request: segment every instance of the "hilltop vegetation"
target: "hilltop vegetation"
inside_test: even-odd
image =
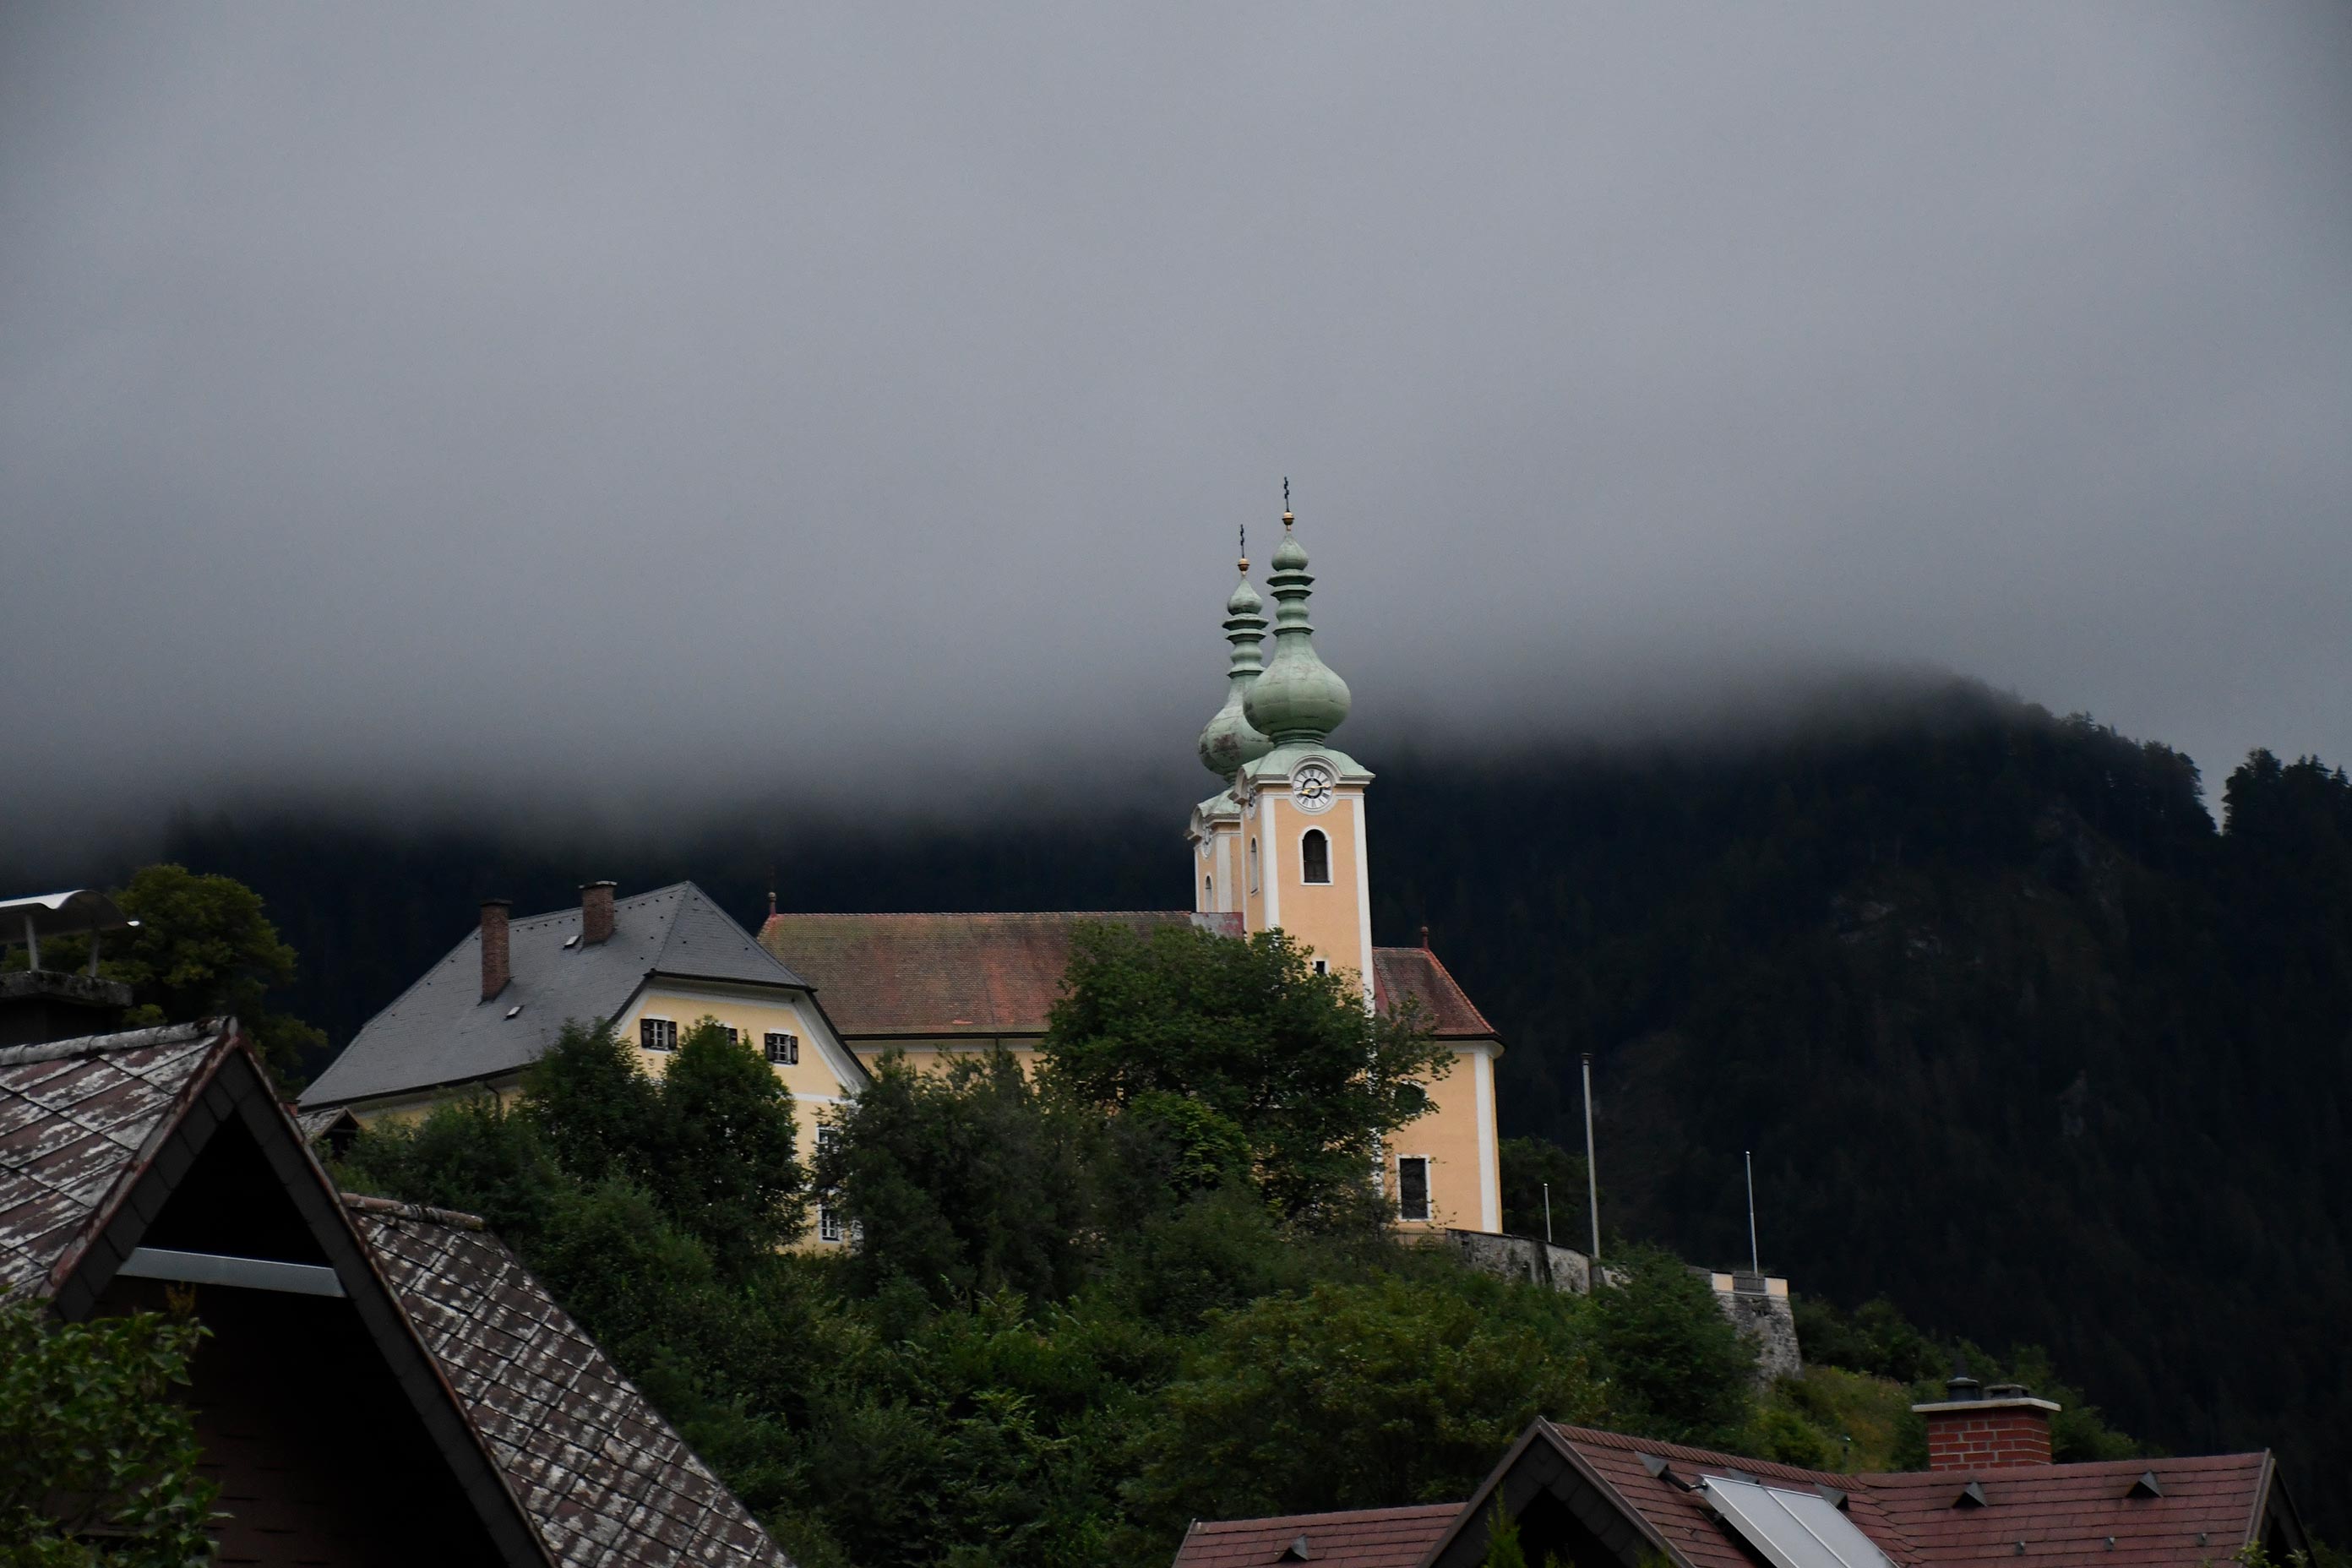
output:
[[[2352,790],[2333,768],[2257,754],[2208,795],[2178,753],[1968,687],[1877,694],[1864,711],[1714,742],[1426,757],[1374,746],[1375,938],[1431,941],[1507,1040],[1496,1091],[1504,1131],[1582,1152],[1577,1053],[1596,1053],[1605,1226],[1718,1264],[1747,1257],[1740,1152],[1755,1150],[1765,1260],[1812,1297],[1854,1304],[1885,1295],[1913,1323],[1997,1345],[2038,1344],[2122,1426],[2175,1452],[2275,1446],[2313,1522],[2340,1538],[2352,1521],[2326,1479],[2351,1468],[2352,1152]],[[748,921],[776,868],[794,908],[1147,908],[1184,901],[1168,837],[1180,800],[1128,813],[856,832],[774,811],[627,855],[586,840],[546,850],[478,833],[399,834],[324,820],[182,821],[166,849],[194,870],[235,874],[259,890],[303,969],[280,1003],[341,1041],[464,933],[476,898],[495,891],[538,909],[569,904],[583,877],[614,875],[633,889],[690,875]],[[1539,1224],[1539,1190],[1510,1205],[1528,1230]],[[74,880],[121,881],[129,867],[95,867]]]

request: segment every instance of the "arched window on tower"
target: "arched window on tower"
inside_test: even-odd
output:
[[[1247,858],[1248,890],[1253,893],[1258,892],[1260,885],[1259,858],[1257,839],[1254,837],[1249,840]]]
[[[1329,847],[1326,834],[1321,829],[1308,829],[1301,840],[1301,859],[1303,881],[1311,884],[1328,884],[1331,881]]]

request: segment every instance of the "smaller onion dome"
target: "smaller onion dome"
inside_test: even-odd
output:
[[[1249,686],[1243,703],[1246,720],[1276,743],[1320,742],[1339,726],[1349,713],[1351,697],[1344,681],[1322,661],[1311,645],[1312,631],[1307,606],[1313,579],[1306,571],[1308,557],[1292,531],[1295,520],[1287,509],[1283,515],[1285,538],[1276,553],[1268,584],[1276,601],[1276,652],[1265,669]]]
[[[1213,773],[1230,783],[1241,766],[1267,753],[1272,742],[1250,723],[1244,713],[1244,696],[1262,670],[1262,646],[1266,624],[1261,599],[1245,576],[1250,563],[1245,556],[1237,563],[1243,576],[1226,605],[1225,634],[1232,646],[1227,690],[1224,703],[1202,731],[1197,747],[1202,762]]]

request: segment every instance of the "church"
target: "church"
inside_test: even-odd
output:
[[[1276,605],[1267,658],[1268,621],[1244,558],[1223,624],[1231,648],[1224,701],[1200,735],[1199,755],[1223,785],[1192,810],[1186,840],[1190,910],[994,913],[798,913],[771,908],[755,939],[691,882],[619,899],[611,882],[586,883],[575,908],[515,919],[504,900],[484,903],[478,926],[373,1020],[300,1097],[305,1114],[412,1115],[461,1092],[507,1092],[569,1021],[604,1023],[636,1042],[648,1070],[659,1071],[685,1029],[707,1016],[762,1052],[799,1102],[821,1109],[856,1096],[875,1058],[896,1049],[919,1061],[998,1048],[1034,1060],[1080,925],[1189,923],[1237,937],[1278,927],[1310,950],[1317,969],[1354,978],[1369,1008],[1415,1006],[1454,1065],[1430,1090],[1433,1107],[1384,1148],[1382,1179],[1407,1228],[1498,1233],[1502,1225],[1493,1075],[1502,1042],[1429,946],[1374,947],[1370,933],[1370,770],[1330,742],[1350,710],[1349,689],[1313,648],[1308,559],[1287,510],[1266,584]],[[843,1229],[822,1212],[818,1244],[840,1242]]]
[[[1003,1047],[1024,1058],[1038,1048],[1078,924],[1106,921],[1139,925],[1187,921],[1238,935],[1279,927],[1312,951],[1317,968],[1356,976],[1370,1007],[1417,1003],[1425,1024],[1454,1052],[1454,1070],[1430,1088],[1433,1107],[1383,1151],[1384,1179],[1406,1227],[1498,1232],[1502,1227],[1493,1075],[1501,1040],[1430,948],[1372,945],[1368,797],[1375,774],[1330,741],[1351,709],[1349,689],[1313,647],[1308,559],[1288,510],[1266,583],[1276,605],[1271,658],[1265,654],[1268,622],[1244,558],[1223,624],[1231,652],[1224,701],[1199,736],[1199,756],[1224,785],[1192,810],[1187,836],[1193,905],[1190,910],[971,914],[817,914],[770,911],[758,938],[766,952],[810,982],[843,1041],[867,1061],[892,1047],[920,1055]]]

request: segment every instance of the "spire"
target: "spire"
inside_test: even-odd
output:
[[[1277,743],[1320,742],[1339,726],[1349,711],[1350,697],[1345,682],[1324,664],[1311,646],[1312,630],[1307,605],[1313,580],[1306,570],[1309,558],[1293,532],[1295,519],[1288,508],[1288,480],[1285,479],[1284,538],[1275,554],[1268,584],[1277,603],[1275,653],[1270,663],[1249,687],[1244,702],[1246,721]]]
[[[1241,537],[1243,553],[1237,563],[1242,578],[1226,604],[1225,635],[1232,646],[1226,701],[1201,733],[1198,752],[1205,766],[1223,779],[1232,780],[1241,765],[1265,754],[1272,743],[1251,725],[1243,711],[1246,691],[1262,671],[1262,646],[1266,624],[1262,601],[1249,582],[1244,530]]]

